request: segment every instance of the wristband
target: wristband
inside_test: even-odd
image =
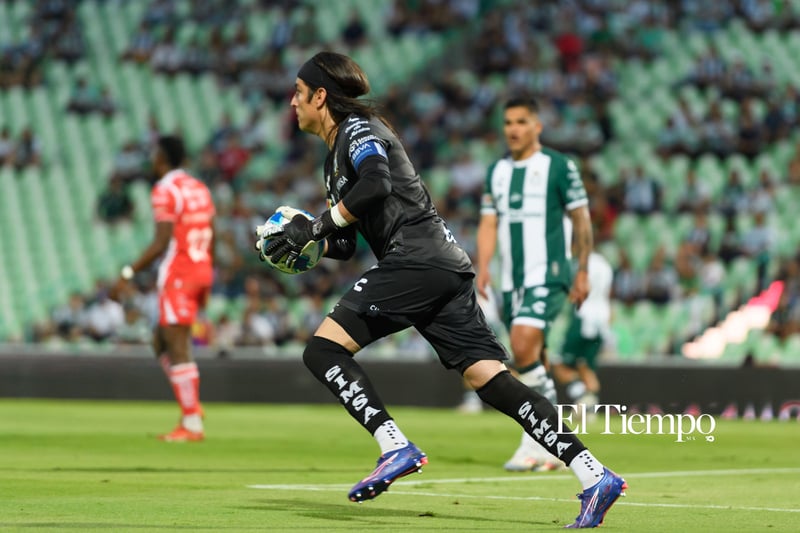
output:
[[[348,226],[350,223],[342,216],[337,204],[330,209],[331,215],[332,220],[337,227],[342,228]]]
[[[125,265],[122,269],[120,275],[121,278],[125,280],[131,280],[134,276],[135,273],[131,265]]]

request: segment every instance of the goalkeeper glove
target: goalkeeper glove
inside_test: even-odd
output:
[[[291,221],[279,230],[268,234],[273,240],[261,251],[260,256],[268,257],[271,262],[276,264],[286,255],[285,263],[288,268],[292,268],[297,260],[304,251],[318,241],[323,240],[338,228],[333,221],[330,210],[326,210],[322,215],[312,220],[308,219],[304,214],[293,208],[283,206],[277,209],[287,218],[291,217]]]

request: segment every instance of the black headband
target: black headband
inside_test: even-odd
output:
[[[328,93],[344,96],[344,92],[339,84],[331,77],[311,59],[302,65],[297,75],[297,77],[304,81],[306,84],[315,89],[321,87],[325,89]]]

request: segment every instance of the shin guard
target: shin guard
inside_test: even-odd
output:
[[[579,439],[566,426],[561,424],[556,409],[545,397],[529,388],[511,375],[507,370],[498,374],[476,392],[483,401],[517,421],[529,435],[549,452],[563,461],[568,465],[585,447]]]
[[[304,363],[318,380],[329,388],[351,415],[355,419],[372,435],[383,422],[391,419],[384,405],[364,371],[347,350],[339,344],[323,338],[314,336],[309,342],[303,354]]]

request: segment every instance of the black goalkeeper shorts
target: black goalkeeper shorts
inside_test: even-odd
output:
[[[478,360],[507,360],[508,354],[488,324],[477,302],[472,276],[439,269],[408,269],[378,266],[367,271],[341,299],[329,316],[344,328],[357,344],[363,348],[377,339],[412,326],[432,345],[445,368],[455,368],[461,373]]]

